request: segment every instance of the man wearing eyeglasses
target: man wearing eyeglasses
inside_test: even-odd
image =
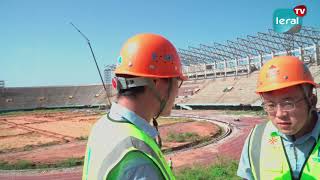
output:
[[[271,59],[260,70],[256,92],[260,95],[263,101],[263,106],[268,115],[270,121],[257,125],[251,132],[244,145],[238,169],[237,174],[244,179],[253,180],[271,180],[275,179],[280,180],[289,180],[294,179],[313,180],[320,179],[320,125],[319,116],[316,110],[317,99],[316,94],[313,93],[317,85],[314,81],[309,69],[297,58],[292,56],[282,56]]]
[[[115,77],[112,81],[113,86],[117,89],[117,102],[113,103],[109,113],[98,120],[92,129],[88,141],[83,172],[82,180],[127,180],[131,179],[156,180],[160,180],[164,179],[169,180],[175,179],[169,165],[166,161],[161,151],[161,142],[156,119],[161,115],[165,116],[170,114],[172,108],[180,86],[186,78],[182,73],[182,68],[180,59],[176,50],[172,43],[162,36],[148,33],[149,34],[139,34],[130,38],[124,45],[118,59],[118,63],[115,73]],[[153,120],[154,128],[149,123]]]

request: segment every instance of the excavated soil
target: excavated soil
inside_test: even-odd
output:
[[[100,112],[96,112],[88,110],[75,110],[77,111],[49,112],[26,112],[26,114],[20,113],[17,115],[5,115],[0,116],[0,161],[14,163],[20,160],[26,160],[38,164],[50,164],[70,158],[80,158],[84,157],[86,144],[86,140],[82,139],[89,135],[92,125],[102,116]],[[180,123],[166,124],[160,126],[159,129],[163,142],[163,149],[168,149],[178,147],[192,142],[176,142],[167,140],[169,133],[179,134],[188,132],[196,134],[201,138],[213,137],[219,133],[219,127],[213,123],[205,122],[184,122]]]

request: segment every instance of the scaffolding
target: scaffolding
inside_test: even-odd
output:
[[[5,81],[4,80],[0,80],[0,95],[2,96],[4,92],[5,85]]]
[[[6,88],[5,87],[5,81],[4,80],[0,80],[0,89]]]
[[[178,51],[180,57],[182,61],[184,73],[191,79],[215,78],[222,77],[247,75],[256,70],[259,70],[266,61],[276,56],[291,55],[299,57],[299,59],[306,63],[320,65],[320,50],[319,46],[320,36],[320,29],[313,27],[303,27],[299,33],[285,34],[287,33],[277,33],[270,29],[266,32],[259,32],[255,35],[248,35],[244,38],[237,38],[231,41],[229,40],[222,44],[215,42],[209,45],[201,44],[197,47],[192,47],[190,46],[186,49],[179,48]]]
[[[114,71],[116,67],[116,65],[112,65],[114,64],[110,65],[106,65],[104,69],[104,79],[106,84],[107,94],[110,97],[112,94],[112,89],[111,82],[112,84],[112,79],[114,76]]]

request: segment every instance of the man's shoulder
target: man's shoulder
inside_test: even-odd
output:
[[[129,134],[125,132],[129,132],[125,129],[126,126],[127,128],[130,123],[129,123],[125,121],[115,121],[109,118],[107,114],[105,115],[104,115],[96,121],[93,125],[91,130],[91,134],[103,135],[105,139],[106,137],[107,139],[106,133],[111,134]]]
[[[265,126],[269,123],[271,122],[269,120],[266,120],[262,122],[257,124],[256,127],[260,127]],[[272,124],[273,123],[271,123],[271,124]]]
[[[253,132],[254,130],[256,135],[256,132],[261,132],[262,134],[265,130],[270,131],[278,131],[277,129],[270,120],[265,120],[267,121],[264,121],[256,125],[252,130]]]

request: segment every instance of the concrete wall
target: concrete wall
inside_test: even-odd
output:
[[[68,107],[99,105],[108,104],[106,95],[102,85],[89,85],[85,86],[68,86],[46,87],[30,87],[4,88],[0,93],[0,110],[11,110],[43,108]]]

